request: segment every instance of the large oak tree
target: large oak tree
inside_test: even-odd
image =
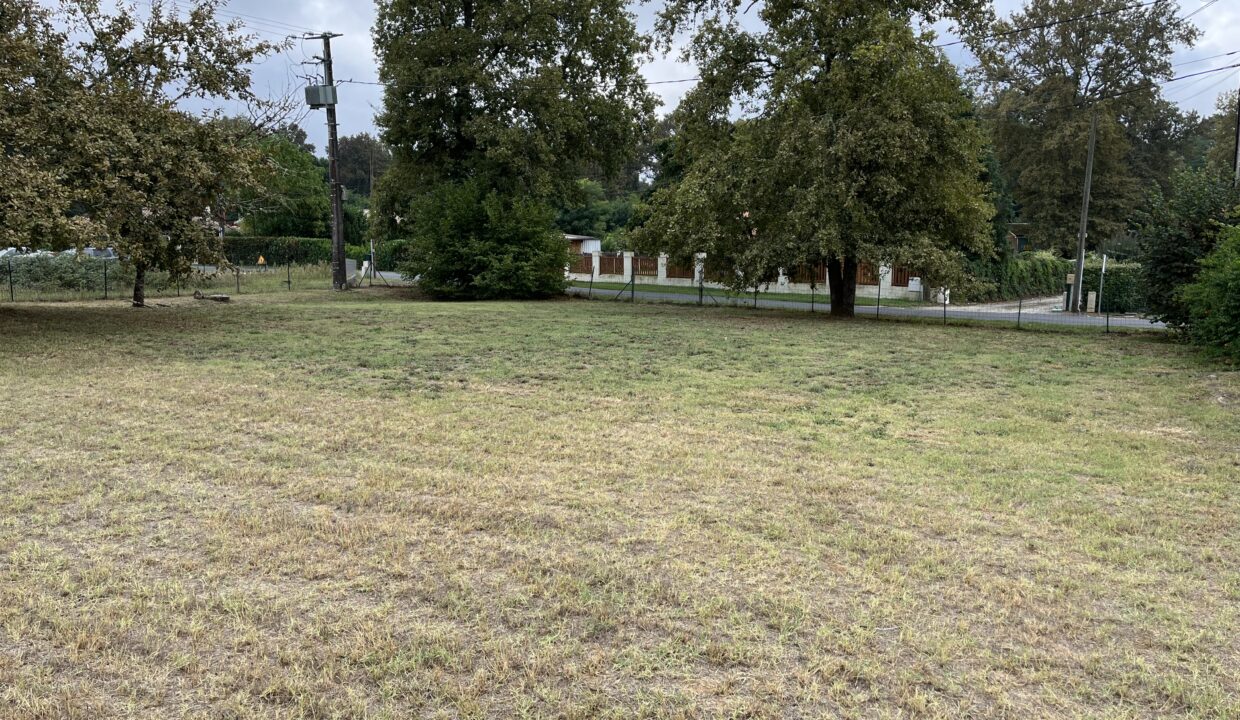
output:
[[[758,11],[759,29],[747,29],[738,19],[743,10],[736,2],[671,2],[661,17],[660,29],[665,42],[686,29],[693,29],[688,55],[701,67],[702,80],[676,111],[675,164],[684,169],[682,178],[654,192],[651,215],[639,235],[645,244],[684,257],[699,251],[737,290],[772,280],[780,267],[825,263],[830,286],[832,315],[851,316],[854,310],[857,268],[861,262],[909,264],[930,281],[959,277],[965,251],[985,252],[989,245],[987,223],[994,211],[982,179],[982,138],[955,70],[927,36],[913,30],[914,16],[927,17],[937,9],[932,4],[875,2],[805,3],[794,0],[770,0]]]

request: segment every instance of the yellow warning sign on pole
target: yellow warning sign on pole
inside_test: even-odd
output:
[[[257,263],[260,267],[264,267],[266,266],[266,262],[264,256],[260,255],[258,259]]]

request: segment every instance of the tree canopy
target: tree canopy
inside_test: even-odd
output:
[[[347,191],[369,197],[372,193],[372,185],[383,176],[391,162],[391,151],[382,141],[366,132],[355,135],[340,137],[338,145],[338,165],[340,181]]]
[[[1091,115],[1096,116],[1098,130],[1091,196],[1089,237],[1101,241],[1121,233],[1152,184],[1166,188],[1178,158],[1177,141],[1185,129],[1177,108],[1160,97],[1158,83],[1172,76],[1171,54],[1175,45],[1193,42],[1198,31],[1179,15],[1176,4],[1160,2],[1135,5],[1125,0],[1032,0],[1011,17],[975,27],[967,36],[980,62],[978,76],[998,156],[1020,210],[1021,219],[1030,223],[1036,242],[1066,252],[1075,245]]]
[[[651,213],[639,236],[645,244],[683,256],[703,251],[737,289],[772,280],[780,267],[826,263],[834,315],[852,315],[859,262],[909,264],[927,278],[943,279],[960,272],[965,251],[985,252],[990,245],[988,222],[994,211],[982,180],[982,138],[954,68],[910,23],[913,12],[930,15],[938,9],[932,4],[863,2],[805,4],[791,0],[777,0],[761,6],[761,30],[745,30],[736,20],[737,7],[727,3],[671,2],[659,22],[665,41],[691,19],[698,26],[687,52],[701,67],[702,82],[688,94],[673,118],[677,128],[674,146],[684,177],[653,193]],[[745,116],[731,119],[737,105]]]
[[[227,198],[250,183],[254,151],[230,123],[207,122],[178,108],[183,99],[231,99],[261,105],[250,89],[249,65],[276,48],[245,33],[239,22],[218,19],[219,0],[201,0],[186,14],[157,0],[142,14],[127,4],[105,11],[97,0],[68,0],[52,12],[29,0],[13,0],[0,7],[0,36],[7,68],[0,77],[0,121],[3,125],[5,189],[0,191],[0,226],[9,238],[34,238],[45,232],[61,233],[67,245],[110,244],[136,269],[134,305],[144,304],[143,278],[148,268],[163,268],[175,276],[188,273],[193,260],[219,257],[219,247],[210,219]]]
[[[552,208],[560,196],[571,191],[587,164],[612,174],[634,155],[644,127],[648,124],[653,101],[638,70],[637,59],[646,46],[622,0],[533,0],[524,4],[492,0],[380,0],[374,36],[385,91],[383,109],[378,118],[385,142],[392,148],[393,162],[376,191],[374,231],[381,237],[413,233],[398,226],[398,218],[418,217],[434,226],[448,221],[453,227],[472,228],[470,238],[414,238],[412,273],[441,280],[428,290],[455,297],[481,292],[479,281],[496,276],[475,263],[458,263],[452,273],[446,265],[461,256],[444,243],[473,243],[478,253],[509,264],[529,263],[529,268],[561,268],[557,275],[541,271],[539,282],[513,289],[514,294],[547,294],[562,286],[563,242],[544,241],[530,231],[533,217],[545,217],[544,237],[554,236]],[[460,209],[472,199],[478,213],[477,222],[435,215],[434,205],[444,202],[444,192],[461,201],[449,204]],[[510,213],[515,221],[508,235],[495,223]],[[560,248],[554,261],[546,262],[547,248]]]

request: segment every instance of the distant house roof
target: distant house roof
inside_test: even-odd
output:
[[[580,235],[570,234],[565,233],[564,236],[565,240],[570,241],[597,240],[598,238],[591,236]]]

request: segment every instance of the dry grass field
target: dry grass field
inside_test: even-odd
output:
[[[226,305],[172,299],[147,311],[100,303],[0,306],[0,718],[1127,718],[1240,717],[1240,375],[1159,338],[856,321],[759,311],[591,302],[432,304],[377,291],[248,295]]]

